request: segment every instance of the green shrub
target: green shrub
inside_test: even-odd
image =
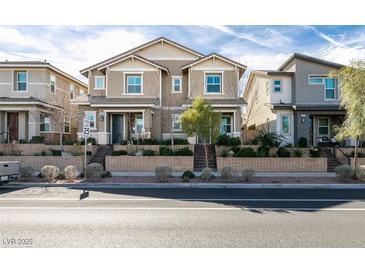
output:
[[[201,174],[201,178],[207,182],[208,181],[212,178],[212,169],[208,167],[206,167],[202,169]]]
[[[191,171],[189,170],[185,170],[187,171],[184,171],[181,177],[183,178],[186,177],[191,178],[195,178],[195,174]]]
[[[168,182],[168,178],[172,176],[172,169],[168,166],[159,166],[155,168],[155,175],[159,180],[161,182]]]
[[[364,165],[360,165],[357,170],[357,175],[358,179],[363,180],[365,179],[365,167]]]
[[[143,150],[143,156],[155,156],[155,151],[151,150]]]
[[[19,139],[18,143],[19,141],[19,144],[25,144],[28,142],[24,139]]]
[[[259,147],[257,151],[257,156],[260,157],[268,157],[269,155],[269,150],[267,148],[263,147]]]
[[[295,149],[294,152],[294,156],[299,158],[303,156],[303,154],[301,150],[297,149]]]
[[[235,155],[237,157],[256,157],[256,153],[254,149],[250,147],[244,147],[240,149]]]
[[[290,157],[290,153],[289,150],[283,147],[280,147],[277,152],[278,153],[276,153],[278,157],[282,157],[286,158]]]
[[[57,179],[60,180],[65,180],[66,178],[65,172],[63,171],[62,171],[58,173]]]
[[[315,158],[319,158],[321,155],[321,150],[318,146],[317,148],[311,149],[309,150],[310,156],[310,157]]]
[[[253,169],[246,169],[242,171],[242,175],[243,179],[247,182],[251,180],[254,176],[255,174],[255,170]]]
[[[221,154],[222,155],[220,156],[225,158],[229,156],[229,151],[227,150],[223,150]]]
[[[334,170],[337,177],[344,179],[348,179],[352,178],[355,174],[353,167],[349,165],[342,165],[335,167],[335,170]]]
[[[300,148],[304,148],[308,147],[308,141],[306,137],[300,137],[298,141],[298,147]]]
[[[62,156],[62,151],[60,150],[55,150],[53,149],[51,150],[52,156]]]
[[[75,141],[68,139],[67,139],[63,141],[63,144],[66,145],[74,145],[75,143]]]
[[[223,167],[220,172],[221,173],[221,177],[225,179],[229,179],[233,177],[233,175],[234,171],[232,167],[226,166],[227,167]]]
[[[189,182],[190,180],[190,178],[188,177],[182,177],[182,181],[185,182]]]
[[[293,145],[290,143],[288,143],[284,146],[287,148],[293,148]]]
[[[159,141],[155,139],[150,138],[148,139],[143,139],[141,143],[143,144],[141,145],[159,145]]]
[[[187,139],[175,138],[174,139],[174,145],[187,145],[189,144]],[[159,143],[162,145],[171,145],[171,139],[165,139],[167,140],[163,140]]]
[[[112,177],[112,175],[110,171],[105,171],[101,174],[101,178],[105,178]]]
[[[91,163],[86,166],[86,177],[90,179],[95,179],[100,178],[102,174],[104,171],[104,169],[102,165],[98,163]]]
[[[96,145],[96,139],[92,137],[88,137],[90,138],[87,138],[87,144]],[[79,142],[81,146],[82,145],[85,145],[85,139],[83,138],[81,138]]]
[[[185,148],[181,148],[174,151],[173,154],[176,156],[193,156],[193,151],[188,148],[189,147],[183,147]]]
[[[159,154],[162,156],[171,156],[173,155],[173,151],[170,148],[162,146],[159,149]]]
[[[227,146],[237,146],[241,145],[241,141],[239,137],[231,137],[225,134],[224,135],[220,135],[217,140],[216,144],[218,145]]]
[[[31,143],[35,144],[39,144],[44,143],[44,141],[45,137],[43,136],[33,136],[30,142]]]

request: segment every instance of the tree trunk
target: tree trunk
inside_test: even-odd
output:
[[[205,159],[206,167],[210,166],[208,164],[208,153],[207,148],[207,144],[205,141],[204,145]]]
[[[357,178],[358,168],[357,164],[358,160],[358,151],[359,137],[356,137],[355,145],[354,158],[354,169],[355,174],[354,176],[356,180]]]

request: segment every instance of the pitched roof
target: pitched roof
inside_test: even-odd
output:
[[[214,99],[209,99],[209,102],[213,105],[222,105],[222,106],[226,104],[229,105],[241,105],[246,104],[246,101],[241,97],[237,97],[239,98],[230,98],[224,99],[226,98]],[[188,99],[187,102],[189,104],[193,104],[191,103],[195,100],[193,99]]]
[[[245,70],[246,68],[247,70],[247,66],[244,65],[226,57],[216,53],[212,53],[208,55],[207,55],[192,62],[183,66],[182,69],[184,69],[191,66],[195,65],[208,59],[213,57],[217,57],[218,58],[241,68]]]
[[[51,104],[45,102],[36,98],[32,97],[18,97],[14,98],[10,97],[0,97],[0,105],[3,104],[10,105],[14,104],[25,105],[41,105],[45,107],[55,108],[58,109],[62,109],[60,108],[62,107]]]
[[[93,96],[90,101],[91,105],[91,106],[100,105],[108,105],[112,106],[119,105],[127,105],[125,106],[132,105],[149,105],[153,106],[154,105],[158,105],[160,99],[156,98],[147,97],[131,98],[108,98],[104,96]]]
[[[72,80],[87,89],[88,88],[87,84],[84,83],[78,79],[71,75],[59,69],[52,65],[48,62],[44,61],[45,62],[39,61],[1,61],[0,63],[0,67],[6,67],[12,68],[23,67],[27,68],[28,67],[43,68],[47,68],[67,78]]]
[[[134,52],[154,44],[163,41],[183,49],[184,50],[192,53],[202,58],[203,54],[189,48],[171,40],[164,37],[159,37],[134,48],[111,57],[107,59],[90,66],[81,70],[80,71],[81,75],[88,71],[108,63],[116,60]]]
[[[337,68],[342,68],[344,65],[337,63],[328,61],[310,56],[298,53],[294,53],[291,57],[282,64],[278,69],[278,71],[282,71],[286,66],[288,64],[294,59],[296,58],[308,61],[325,65],[330,66]]]

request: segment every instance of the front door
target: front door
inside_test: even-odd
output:
[[[8,112],[7,115],[7,126],[9,134],[9,141],[11,142],[15,140],[18,140],[18,124],[19,118],[18,120],[19,113],[15,112]]]
[[[112,144],[121,144],[121,143],[123,139],[123,129],[124,125],[123,122],[123,114],[112,114],[112,131],[111,136],[112,140]]]

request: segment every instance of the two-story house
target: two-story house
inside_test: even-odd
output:
[[[72,103],[82,107],[91,126],[91,136],[96,138],[99,144],[105,144],[120,143],[133,137],[140,137],[158,139],[168,139],[172,136],[182,138],[188,137],[182,131],[179,121],[179,115],[192,104],[193,99],[199,96],[209,99],[216,111],[222,112],[221,133],[225,133],[240,136],[240,126],[242,122],[241,111],[244,101],[239,94],[239,82],[247,67],[218,54],[205,55],[168,39],[161,37],[130,50],[88,67],[80,71],[83,76],[88,77],[89,89],[89,95],[72,100]],[[79,128],[79,137],[83,137]]]
[[[306,137],[310,145],[316,145],[334,137],[333,127],[341,124],[345,116],[345,111],[341,109],[339,97],[340,93],[337,79],[329,77],[329,74],[333,71],[340,69],[343,65],[296,53],[282,64],[278,70],[272,71],[268,70],[252,71],[249,77],[244,93],[244,97],[248,105],[243,118],[243,126],[245,129],[250,128],[263,129],[280,134],[284,137],[287,143],[297,144],[299,137]]]
[[[33,136],[44,136],[46,140],[54,142],[59,141],[62,130],[65,139],[77,139],[77,119],[68,115],[64,117],[65,121],[60,121],[61,117],[60,112],[66,109],[70,106],[70,100],[81,95],[85,95],[88,90],[87,85],[75,78],[46,62],[30,61],[6,61],[0,63],[0,142],[10,142],[22,140],[27,141],[31,140]]]

